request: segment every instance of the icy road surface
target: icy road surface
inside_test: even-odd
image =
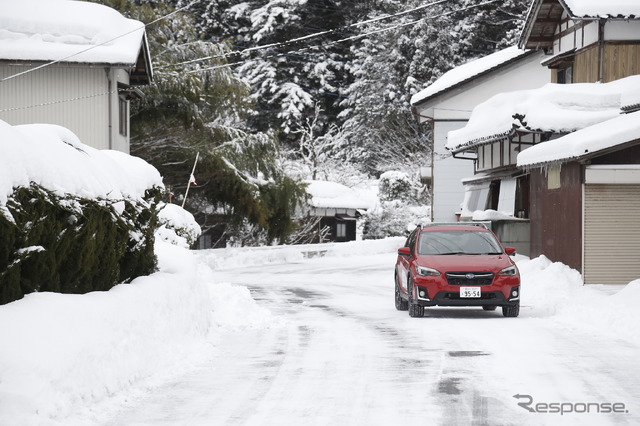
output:
[[[136,398],[130,399],[107,425],[396,425],[401,424],[450,425],[556,425],[560,424],[629,425],[640,423],[640,347],[563,320],[528,305],[526,287],[520,318],[504,318],[499,310],[487,313],[480,308],[428,308],[424,318],[413,319],[394,308],[392,279],[395,255],[389,253],[363,256],[311,258],[290,263],[218,269],[214,275],[215,280],[249,288],[258,305],[269,310],[274,319],[264,327],[243,329],[221,335],[214,359]]]

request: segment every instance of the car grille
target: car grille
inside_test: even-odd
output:
[[[465,286],[474,286],[491,285],[493,281],[494,274],[486,272],[457,272],[453,273],[446,273],[446,277],[450,285]]]

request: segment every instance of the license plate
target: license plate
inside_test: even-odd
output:
[[[460,287],[460,297],[463,298],[480,298],[481,296],[481,291],[480,287]]]

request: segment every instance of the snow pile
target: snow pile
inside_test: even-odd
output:
[[[48,293],[29,294],[23,299],[0,307],[0,339],[3,348],[0,352],[0,424],[4,426],[50,424],[66,424],[65,418],[107,399],[153,376],[170,377],[212,354],[213,331],[232,330],[269,326],[273,321],[269,313],[255,304],[246,289],[224,284],[215,285],[205,265],[198,268],[192,252],[164,243],[156,243],[160,271],[152,276],[138,278],[130,284],[121,284],[109,291],[75,295]],[[239,317],[249,311],[253,314]]]
[[[0,208],[6,204],[8,196],[18,187],[28,187],[33,182],[61,196],[76,195],[83,198],[94,199],[100,198],[117,201],[125,198],[141,202],[146,190],[155,187],[164,187],[161,176],[157,170],[143,160],[117,151],[98,150],[83,144],[72,131],[59,126],[44,124],[36,124],[12,126],[0,120]]]
[[[552,317],[573,327],[590,330],[591,332],[616,337],[640,344],[640,330],[637,326],[640,322],[640,310],[636,309],[640,302],[640,280],[636,280],[625,286],[609,285],[583,285],[580,272],[558,262],[552,262],[544,256],[533,259],[517,260],[522,282],[522,316]]]
[[[125,18],[118,12],[108,7],[90,2],[59,0],[0,0],[0,59],[11,60],[65,60],[63,62],[125,64],[135,64],[139,53],[145,25],[138,21]]]
[[[633,76],[607,83],[548,84],[538,89],[501,93],[494,96],[474,109],[466,126],[448,133],[447,149],[456,150],[505,136],[515,128],[561,133],[572,132],[617,117],[621,111],[623,93],[633,92],[640,83],[640,76]]]
[[[403,245],[407,237],[394,237],[378,240],[354,241],[338,243],[310,244],[298,245],[288,245],[268,247],[251,247],[215,249],[204,251],[199,251],[197,255],[201,261],[216,270],[230,269],[242,266],[251,266],[288,263],[298,263],[310,258],[319,257],[340,257],[369,255],[394,252]]]
[[[465,211],[463,208],[462,214],[464,215],[468,214],[471,217],[473,221],[488,221],[509,220],[514,221],[514,216],[504,212],[500,212],[495,210],[490,209],[484,210],[477,210],[473,212]]]
[[[160,225],[155,234],[157,238],[175,245],[185,248],[190,248],[201,234],[201,229],[192,214],[176,204],[165,204],[158,213],[158,217]]]
[[[414,105],[434,96],[452,87],[462,83],[474,77],[527,54],[530,51],[520,50],[516,45],[508,48],[466,63],[450,70],[444,74],[432,84],[425,89],[413,95],[410,102]]]

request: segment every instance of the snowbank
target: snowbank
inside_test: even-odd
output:
[[[551,261],[544,256],[533,259],[524,259],[517,262],[521,274],[522,284],[522,305],[521,316],[554,317],[560,322],[574,327],[640,344],[640,330],[637,326],[640,322],[640,310],[636,309],[640,302],[640,280],[636,280],[624,286],[616,285],[583,285],[580,273],[564,264]]]
[[[130,284],[121,284],[109,291],[75,295],[48,293],[29,294],[23,299],[0,307],[0,339],[2,346],[0,353],[0,424],[4,426],[47,425],[68,424],[68,417],[109,398],[153,376],[170,376],[211,355],[214,334],[227,329],[270,326],[272,320],[269,312],[256,305],[246,289],[224,284],[214,284],[207,266],[198,267],[191,252],[166,243],[156,243],[161,271],[151,276],[138,278]],[[245,318],[238,317],[237,311],[245,313],[249,310],[254,314]],[[89,418],[100,413],[87,413]]]
[[[218,270],[233,268],[240,266],[249,266],[284,263],[294,263],[303,261],[310,258],[319,257],[339,257],[369,255],[385,253],[395,253],[399,247],[403,246],[406,239],[405,237],[394,237],[386,239],[317,244],[272,246],[266,247],[253,247],[214,249],[198,252],[201,262],[205,263]]]

